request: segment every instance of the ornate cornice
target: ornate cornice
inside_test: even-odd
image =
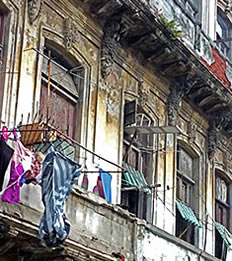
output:
[[[184,75],[182,76],[176,77],[174,83],[171,83],[169,87],[169,91],[170,91],[167,101],[168,121],[168,125],[176,125],[177,123],[177,119],[179,112],[180,104],[182,97],[189,93],[190,89],[191,91],[192,84],[192,80],[188,75]]]
[[[208,153],[209,159],[212,159],[213,158],[221,140],[222,134],[223,129],[226,128],[226,127],[231,120],[232,118],[232,106],[230,105],[225,108],[225,109],[215,113],[211,116],[209,121],[208,138]]]
[[[122,11],[119,15],[115,15],[107,20],[104,26],[103,33],[101,56],[101,74],[104,80],[108,75],[110,75],[111,74],[114,61],[118,48],[121,46],[120,41],[126,36],[129,25],[127,20],[126,17]]]

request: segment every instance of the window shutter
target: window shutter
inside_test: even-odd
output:
[[[71,137],[73,137],[75,128],[75,120],[76,104],[63,95],[61,94],[57,91],[53,92],[52,90],[51,95],[50,113],[51,121],[49,122],[54,122],[54,126],[59,127],[60,130],[65,133]],[[48,96],[47,91],[48,93],[47,87],[45,83],[42,83],[41,89],[40,108],[40,112],[43,116],[47,116],[48,98]]]
[[[136,121],[136,100],[133,100],[133,101],[126,103],[124,107],[124,125],[127,126],[135,123]]]
[[[59,66],[54,63],[51,62],[51,80],[57,85],[61,88],[63,89],[73,96],[77,98],[78,97],[78,93],[77,89],[79,87],[75,85],[73,77],[71,76],[69,72],[66,71],[66,69]],[[44,58],[43,60],[42,69],[43,74],[47,76],[48,74],[48,59]]]

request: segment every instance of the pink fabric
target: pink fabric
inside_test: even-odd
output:
[[[16,203],[20,203],[20,181],[22,176],[25,172],[31,168],[32,160],[34,157],[34,153],[32,152],[28,149],[24,147],[22,143],[18,140],[17,139],[17,144],[15,148],[14,154],[13,154],[11,166],[10,179],[6,189],[2,197],[2,201],[8,202],[12,204],[16,202]]]

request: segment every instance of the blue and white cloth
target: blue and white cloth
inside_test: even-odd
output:
[[[43,163],[42,174],[42,198],[45,209],[44,213],[40,222],[40,226],[39,231],[41,239],[45,241],[46,245],[49,247],[55,247],[63,243],[64,240],[68,237],[70,230],[70,224],[65,214],[65,203],[68,197],[71,192],[73,184],[77,181],[79,176],[82,169],[80,165],[65,156],[61,152],[53,151],[48,153]]]

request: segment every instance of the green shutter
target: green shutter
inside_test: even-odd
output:
[[[139,187],[143,186],[144,187],[148,186],[148,185],[144,176],[143,173],[142,173],[138,171],[134,168],[128,164],[123,162],[123,167],[128,170],[123,173],[123,174],[125,181],[128,186],[134,186]],[[151,192],[149,188],[144,189],[145,192],[149,193]]]
[[[183,219],[199,227],[200,228],[202,227],[193,211],[190,207],[184,204],[183,202],[177,201],[176,204],[179,211]]]
[[[230,248],[231,246],[230,240],[232,240],[232,234],[221,224],[217,222],[215,222],[215,226],[216,228],[220,234],[225,243],[226,247]]]

